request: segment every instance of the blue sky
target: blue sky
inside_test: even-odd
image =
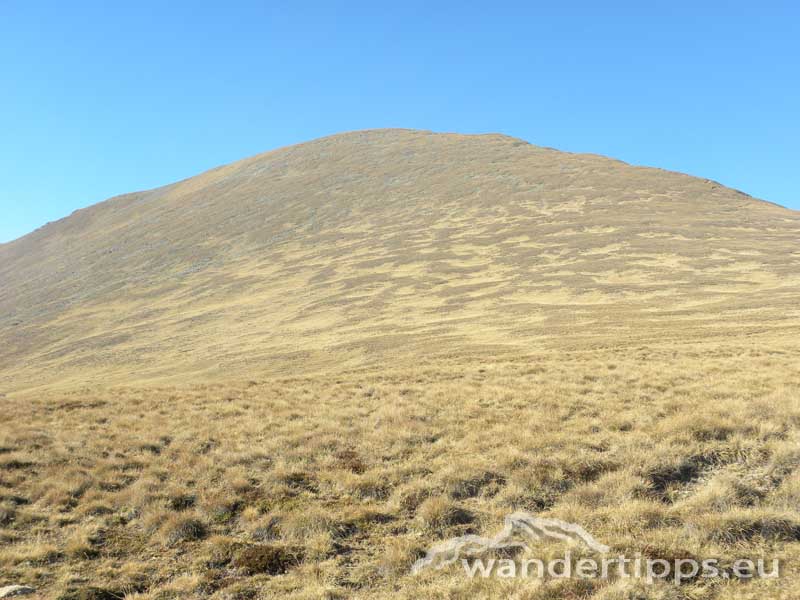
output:
[[[678,170],[717,180],[761,198],[800,210],[800,10],[794,2],[421,2],[150,2],[116,2],[0,0],[0,241],[8,241],[75,210],[120,193],[156,187],[259,152],[345,130],[384,127],[401,127],[464,132],[501,132],[558,149],[606,154],[629,162]]]

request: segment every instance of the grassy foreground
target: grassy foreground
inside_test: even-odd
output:
[[[800,598],[797,567],[800,556],[800,380],[796,347],[697,344],[563,353],[485,362],[460,360],[327,376],[174,387],[89,389],[4,398],[0,432],[0,585],[31,584],[46,598],[344,598],[695,599]],[[780,578],[745,582],[692,580],[679,585],[616,579],[608,582],[468,579],[459,566],[412,576],[409,567],[435,542],[468,532],[491,536],[514,509],[578,523],[615,551],[652,557],[780,558],[784,567]]]

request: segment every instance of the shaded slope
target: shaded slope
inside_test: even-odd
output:
[[[166,187],[110,199],[0,247],[0,389],[60,382],[118,383],[159,378],[207,378],[356,367],[461,354],[482,354],[750,336],[798,334],[800,281],[799,215],[708,181],[659,170],[635,167],[599,156],[566,154],[500,135],[466,136],[399,130],[377,130],[330,137],[256,156]]]

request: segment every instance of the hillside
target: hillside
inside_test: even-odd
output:
[[[800,215],[709,181],[656,169],[635,167],[600,156],[563,153],[500,135],[454,135],[405,130],[376,130],[338,135],[262,154],[162,188],[120,196],[75,213],[0,248],[0,391],[55,385],[185,382],[365,369],[466,357],[518,356],[527,353],[675,343],[729,341],[751,344],[764,334],[781,341],[797,335],[800,322]]]
[[[263,154],[160,189],[116,197],[0,247],[0,589],[21,584],[55,600],[268,600],[507,599],[516,600],[794,600],[800,596],[800,344],[800,215],[705,180],[599,157],[558,152],[499,135],[468,136],[384,129],[339,135]],[[480,546],[488,557],[557,558],[566,548],[582,557],[626,556],[661,562],[714,558],[722,568],[717,578],[537,578],[467,577],[448,541],[466,534],[458,548]],[[780,560],[780,577],[748,579],[730,577],[737,559]],[[514,530],[531,547],[514,555],[500,545]]]

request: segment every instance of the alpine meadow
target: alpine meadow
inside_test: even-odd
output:
[[[565,153],[501,134],[469,135],[382,128],[340,134],[260,154],[161,188],[110,198],[0,247],[0,586],[26,586],[42,597],[62,600],[295,599],[735,600],[800,598],[800,213],[703,179],[594,155]],[[610,553],[656,561],[716,559],[720,576],[637,578],[613,572],[604,578],[470,576],[461,563],[418,571],[413,568],[433,547],[464,535],[491,537],[517,511],[582,527]],[[593,553],[571,541],[540,536],[534,545],[491,550],[497,560]],[[778,561],[780,571],[764,577],[731,577],[738,559]]]

